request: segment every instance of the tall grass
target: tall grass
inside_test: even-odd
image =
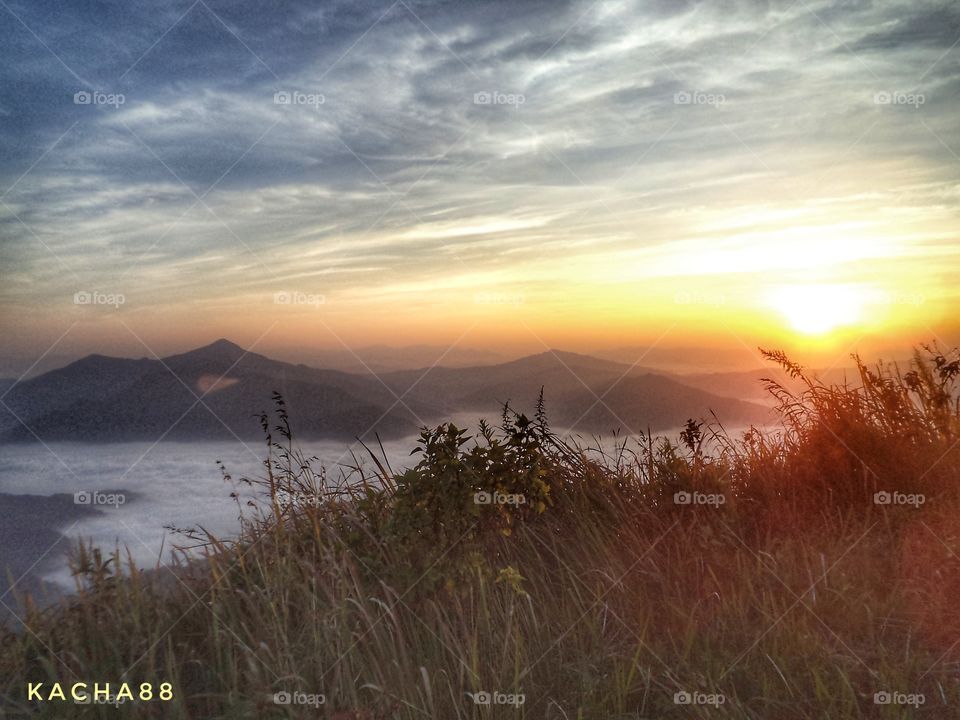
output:
[[[282,399],[273,418],[263,418],[268,448],[263,477],[247,481],[263,492],[264,504],[245,507],[241,533],[234,541],[200,536],[201,560],[178,555],[171,567],[143,573],[117,550],[109,557],[82,546],[74,558],[79,591],[57,608],[27,612],[25,631],[7,634],[0,643],[0,684],[6,716],[73,717],[268,718],[830,718],[957,717],[960,621],[953,607],[960,585],[960,463],[956,357],[933,348],[916,355],[909,370],[858,363],[858,383],[826,387],[779,353],[768,353],[805,388],[796,395],[772,381],[768,388],[779,399],[780,429],[729,437],[720,426],[690,422],[677,440],[650,437],[604,450],[567,443],[552,432],[541,409],[533,419],[505,411],[499,429],[483,425],[475,438],[450,424],[422,433],[415,468],[395,475],[383,460],[332,481],[297,449]],[[25,683],[76,680],[173,683],[174,700],[113,706],[26,702]],[[273,702],[282,691],[325,696],[320,708]],[[918,705],[877,704],[875,693],[900,693]],[[514,704],[476,704],[481,691]]]

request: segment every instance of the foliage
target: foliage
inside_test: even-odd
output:
[[[826,386],[781,353],[767,353],[796,385],[770,382],[782,424],[730,437],[719,424],[690,420],[675,440],[646,436],[587,447],[562,438],[548,427],[541,404],[534,419],[507,410],[497,430],[483,424],[475,436],[449,423],[421,433],[415,466],[396,475],[374,451],[335,480],[297,449],[283,400],[262,422],[268,441],[263,477],[236,481],[261,491],[263,503],[243,504],[242,533],[233,543],[193,532],[194,552],[177,555],[171,567],[143,572],[121,554],[80,547],[75,558],[79,593],[47,611],[26,604],[26,630],[0,637],[0,693],[11,716],[63,717],[63,707],[34,708],[22,699],[25,682],[72,678],[113,679],[126,668],[133,679],[173,682],[174,702],[123,708],[126,717],[213,718],[318,717],[316,708],[272,703],[273,692],[324,693],[326,716],[340,720],[403,718],[871,718],[908,716],[916,708],[875,705],[874,693],[892,691],[925,695],[922,711],[932,717],[954,717],[960,696],[955,674],[960,623],[952,609],[960,582],[960,413],[955,385],[960,369],[956,354],[927,347],[904,373],[889,364],[868,368],[855,357],[859,377],[848,385]],[[467,695],[485,691],[525,697],[523,705],[478,705]],[[722,706],[678,704],[674,699],[686,691],[724,697]],[[69,717],[114,717],[111,706],[70,706]],[[475,502],[478,493],[524,496],[525,503]],[[912,505],[878,501],[877,492],[924,499]],[[701,505],[688,500],[695,492],[724,502]]]

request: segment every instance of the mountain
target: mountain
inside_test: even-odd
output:
[[[595,356],[626,364],[639,363],[663,373],[692,374],[702,374],[720,372],[728,373],[746,371],[756,367],[758,362],[756,354],[747,348],[737,349],[702,347],[626,347],[598,350],[593,353]]]
[[[595,433],[680,427],[688,418],[705,418],[712,410],[729,425],[765,422],[767,410],[758,405],[704,391],[644,368],[563,351],[551,351],[504,363],[466,367],[435,367],[386,373],[352,373],[278,361],[243,349],[225,339],[164,359],[127,359],[93,355],[12,386],[0,408],[0,441],[69,440],[97,442],[143,440],[259,439],[263,436],[257,415],[272,408],[274,391],[284,396],[296,435],[304,439],[367,436],[393,438],[412,434],[422,425],[442,422],[456,413],[499,413],[503,403],[530,413],[543,386],[549,418],[556,427]]]
[[[432,368],[397,372],[383,375],[382,379],[397,393],[412,392],[446,408],[449,413],[465,408],[483,410],[499,409],[507,401],[521,402],[524,407],[535,401],[542,386],[546,388],[550,412],[556,411],[558,402],[576,402],[586,387],[610,381],[631,371],[629,366],[574,353],[552,350],[516,360],[491,366],[463,368]]]
[[[163,359],[122,359],[93,355],[15,386],[3,400],[12,412],[0,407],[0,440],[17,441],[34,439],[100,441],[153,440],[161,437],[178,440],[248,438],[263,437],[256,414],[272,409],[272,392],[280,392],[286,400],[296,430],[306,437],[352,437],[374,431],[387,437],[403,435],[417,430],[416,416],[400,404],[392,408],[394,398],[387,389],[369,378],[336,371],[325,371],[271,360],[222,339],[197,350]]]
[[[690,374],[671,376],[679,382],[717,395],[742,399],[769,405],[773,403],[773,398],[765,388],[765,380],[773,380],[794,393],[801,393],[805,388],[803,381],[788,376],[780,367],[769,368],[740,372],[723,372]],[[824,370],[810,369],[806,371],[811,378],[815,378],[828,385],[841,385],[845,383],[859,386],[860,382],[856,368],[832,368]]]
[[[670,429],[680,426],[690,418],[706,418],[712,410],[730,426],[769,422],[769,411],[763,406],[713,394],[685,385],[681,380],[654,373],[648,368],[632,366],[575,353],[551,350],[543,353],[489,367],[459,368],[437,368],[387,374],[381,378],[398,393],[408,392],[452,412],[471,410],[490,412],[499,411],[506,401],[517,410],[533,412],[542,386],[549,420],[558,428],[604,433],[618,429],[627,432]]]
[[[382,373],[428,366],[438,363],[446,367],[464,367],[496,364],[505,360],[500,354],[469,347],[453,347],[426,345],[416,345],[401,347],[377,345],[347,350],[325,350],[297,348],[280,353],[282,359],[312,366],[363,374],[371,372]]]

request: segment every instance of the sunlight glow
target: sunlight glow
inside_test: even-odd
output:
[[[788,285],[779,287],[770,294],[770,303],[787,321],[795,331],[808,335],[821,335],[837,328],[855,324],[861,319],[866,299],[864,293],[854,286],[826,284],[808,284],[804,285]]]

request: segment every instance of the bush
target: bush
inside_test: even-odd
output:
[[[337,720],[402,718],[567,717],[866,718],[897,716],[872,701],[877,691],[923,693],[930,717],[954,716],[960,695],[951,664],[960,661],[951,593],[960,587],[960,478],[956,356],[929,349],[902,376],[895,366],[858,367],[859,383],[826,387],[780,353],[770,353],[801,385],[796,394],[773,382],[783,426],[729,437],[719,425],[691,420],[676,439],[645,437],[592,448],[564,441],[549,429],[541,406],[533,419],[506,410],[499,429],[482,426],[476,438],[449,423],[421,433],[415,467],[396,475],[371,452],[372,473],[355,460],[352,472],[334,481],[296,448],[282,397],[273,418],[262,416],[268,444],[263,477],[245,481],[262,490],[268,506],[245,508],[241,533],[234,543],[190,533],[201,546],[201,560],[180,556],[172,568],[143,573],[121,556],[82,547],[75,559],[79,592],[51,610],[28,609],[29,631],[0,637],[0,692],[10,713],[63,716],[63,708],[24,702],[25,682],[114,677],[127,667],[135,678],[173,682],[177,698],[167,706],[137,705],[123,709],[126,717],[219,718],[317,717],[316,708],[272,703],[273,692],[324,693],[326,715]],[[925,504],[910,506],[875,502],[874,492],[924,494]],[[477,705],[472,698],[483,692],[526,700],[520,705]],[[716,707],[677,703],[692,692],[725,699]],[[73,716],[106,717],[112,707],[70,707]],[[683,502],[694,493],[725,499],[721,505]]]

